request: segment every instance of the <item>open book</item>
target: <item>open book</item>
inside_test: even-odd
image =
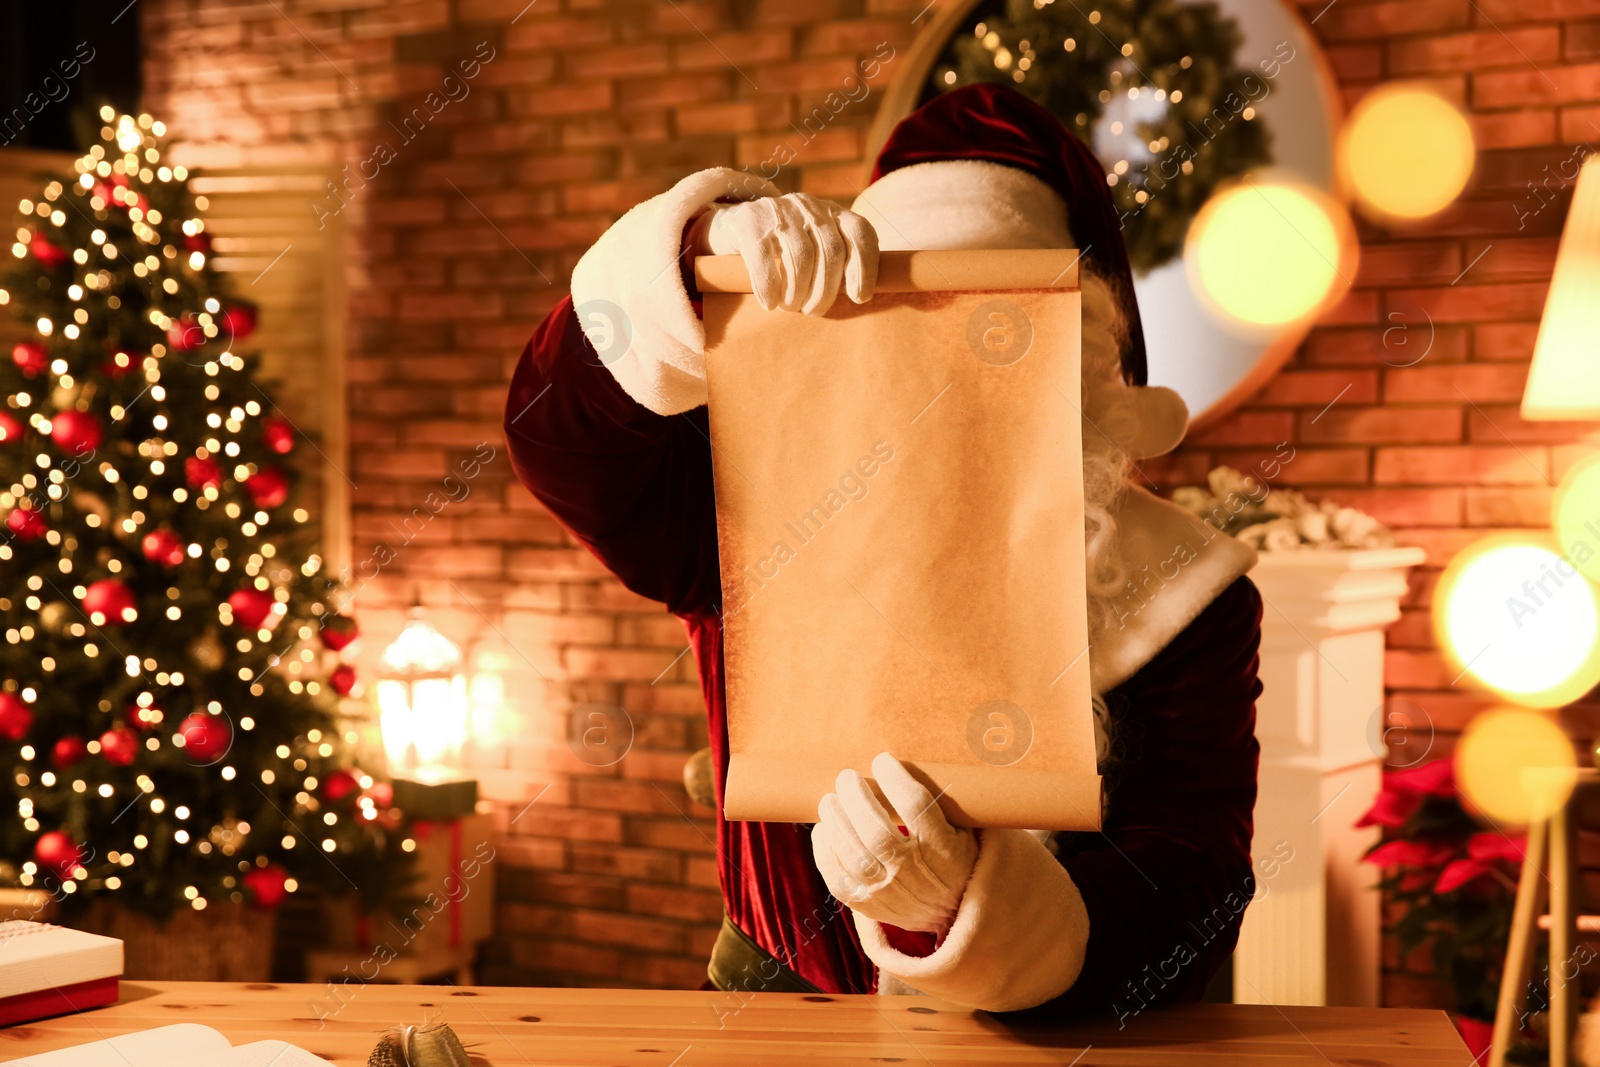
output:
[[[3,1062],[0,1067],[185,1067],[329,1067],[328,1061],[282,1041],[261,1041],[233,1047],[219,1031],[199,1024],[175,1024]]]

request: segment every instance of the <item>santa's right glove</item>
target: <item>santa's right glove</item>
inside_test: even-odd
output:
[[[877,233],[865,219],[833,202],[798,193],[740,203],[712,205],[692,226],[686,244],[703,254],[741,254],[749,274],[754,296],[762,308],[825,315],[842,289],[857,304],[870,300],[877,274],[878,254]]]
[[[858,303],[871,297],[878,270],[877,234],[863,218],[837,205],[802,194],[781,195],[769,181],[742,171],[718,167],[688,176],[673,188],[634,207],[602,234],[573,270],[571,290],[575,316],[598,358],[627,394],[650,411],[663,415],[676,414],[706,404],[705,331],[684,282],[696,254],[737,252],[744,255],[761,306],[825,314],[840,290]]]

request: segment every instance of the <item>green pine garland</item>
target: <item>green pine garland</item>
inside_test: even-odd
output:
[[[153,916],[230,901],[270,904],[297,884],[340,895],[356,888],[368,909],[390,896],[406,866],[399,815],[350,768],[335,690],[349,691],[335,651],[349,638],[338,589],[316,554],[317,527],[295,498],[296,473],[286,459],[295,434],[255,377],[256,362],[232,343],[253,328],[253,310],[231,298],[212,267],[210,235],[184,170],[162,161],[160,123],[106,110],[102,141],[20,209],[14,243],[0,268],[0,300],[24,323],[29,337],[0,361],[0,797],[0,855],[19,884],[44,889],[64,904],[104,897]],[[96,591],[109,583],[133,615],[95,613]],[[249,616],[271,609],[259,626]]]
[[[1270,91],[1267,56],[1257,70],[1235,64],[1241,36],[1234,20],[1220,13],[1215,4],[1159,0],[1007,0],[984,8],[972,33],[959,35],[932,74],[931,90],[943,91],[979,81],[1010,85],[1049,109],[1088,142],[1113,98],[1135,92],[1155,95],[1166,107],[1160,120],[1139,123],[1137,133],[1148,149],[1143,159],[1104,160],[1124,227],[1124,236],[1134,268],[1146,272],[1180,255],[1190,221],[1221,184],[1270,160],[1270,134],[1250,104]]]

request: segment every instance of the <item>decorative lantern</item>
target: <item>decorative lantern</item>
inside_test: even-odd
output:
[[[477,782],[459,770],[462,746],[468,735],[468,698],[461,649],[431,625],[420,606],[412,608],[409,622],[384,652],[376,689],[383,744],[395,790],[395,804],[417,818],[448,819],[472,812],[477,798]]]

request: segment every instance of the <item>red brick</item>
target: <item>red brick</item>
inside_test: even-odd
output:
[[[1453,406],[1413,407],[1391,405],[1379,407],[1333,408],[1312,421],[1315,413],[1302,416],[1299,422],[1297,440],[1308,442],[1365,444],[1455,443],[1461,441],[1463,420],[1460,408]]]
[[[1388,71],[1391,76],[1488,69],[1498,67],[1519,67],[1555,62],[1560,54],[1560,29],[1556,26],[1537,26],[1504,31],[1486,29],[1444,36],[1411,38],[1394,42],[1388,46]]]
[[[1387,0],[1377,3],[1353,3],[1348,0],[1341,1],[1325,8],[1315,25],[1318,35],[1328,41],[1344,41],[1460,29],[1471,26],[1471,12],[1467,0]]]
[[[1465,507],[1466,524],[1474,527],[1519,528],[1543,526],[1548,528],[1553,490],[1549,485],[1517,488],[1492,488],[1470,487],[1466,488]]]
[[[1321,327],[1312,332],[1301,352],[1303,362],[1312,366],[1369,366],[1382,364],[1394,367],[1454,362],[1466,359],[1470,335],[1469,328],[1431,324],[1419,307],[1388,312],[1383,328],[1334,329]]]
[[[1519,485],[1548,482],[1548,454],[1535,447],[1491,447],[1479,445],[1452,447],[1398,447],[1377,449],[1373,481],[1380,485]]]
[[[1252,406],[1307,406],[1320,410],[1330,405],[1351,405],[1376,402],[1378,394],[1378,374],[1377,370],[1359,371],[1310,371],[1286,370],[1275,376],[1251,402]]]
[[[1524,105],[1563,104],[1600,100],[1600,65],[1595,63],[1566,66],[1548,63],[1537,67],[1474,75],[1473,102],[1475,106],[1491,107],[1502,106],[1509,101]]]
[[[1252,411],[1246,410],[1232,414],[1216,425],[1191,436],[1188,441],[1190,446],[1225,445],[1272,445],[1290,440],[1293,434],[1294,414],[1288,411]]]
[[[1385,370],[1384,399],[1390,403],[1445,401],[1463,403],[1503,402],[1521,399],[1527,371],[1524,365],[1491,364],[1423,366]]]
[[[639,914],[699,921],[719,921],[724,913],[720,892],[708,892],[702,889],[637,884],[627,887],[628,910]]]
[[[1230,466],[1240,470],[1256,469],[1270,485],[1298,487],[1365,484],[1370,478],[1370,464],[1367,450],[1358,448],[1330,449],[1316,449],[1300,447],[1286,458],[1276,450],[1220,450],[1214,455],[1215,464]],[[1270,478],[1265,475],[1275,470],[1276,474]]]
[[[728,70],[736,66],[791,59],[793,52],[793,33],[787,27],[749,32],[710,34],[708,38],[695,35],[673,42],[673,64],[676,69],[686,71]]]
[[[1525,109],[1516,111],[1485,113],[1475,113],[1469,116],[1479,149],[1513,148],[1553,144],[1557,139],[1557,116],[1554,110]]]

